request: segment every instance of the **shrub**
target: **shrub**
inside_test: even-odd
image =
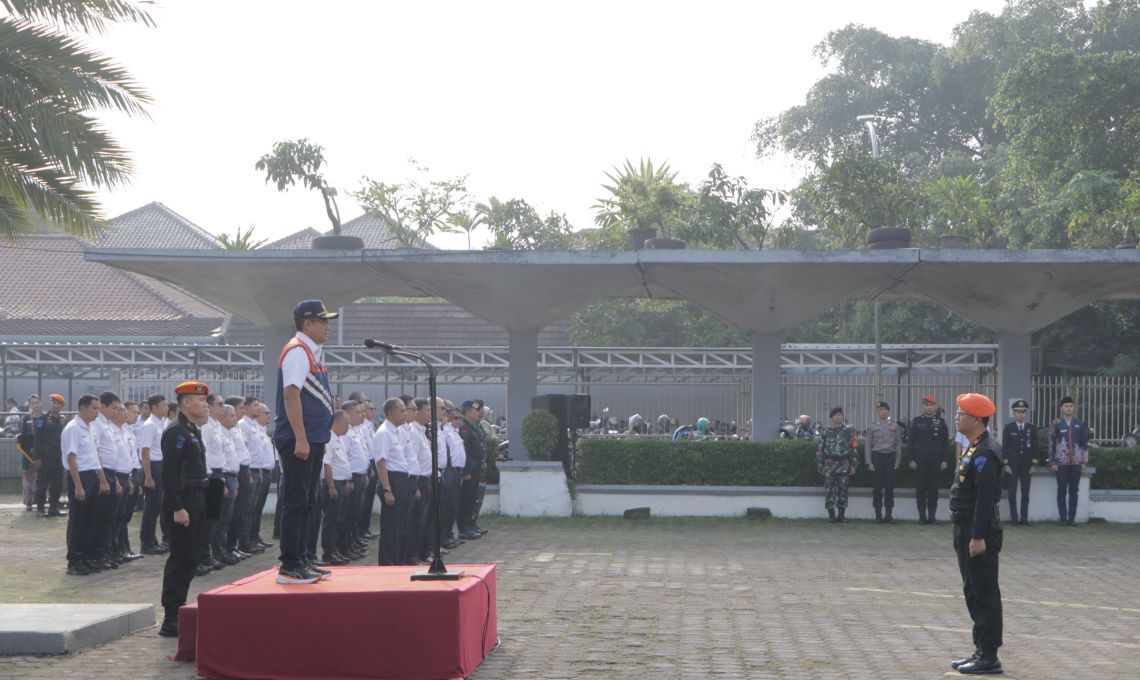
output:
[[[522,426],[522,442],[532,460],[541,461],[549,461],[557,444],[559,424],[557,418],[547,410],[534,410],[525,417]]]

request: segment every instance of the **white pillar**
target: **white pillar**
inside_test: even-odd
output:
[[[281,328],[265,327],[264,332],[263,365],[264,367],[262,400],[267,406],[271,415],[271,422],[270,426],[272,429],[272,419],[276,417],[277,362],[284,345],[296,334],[295,328]]]
[[[1013,400],[1020,399],[1031,400],[1031,372],[1032,368],[1031,345],[1031,334],[1017,335],[998,333],[998,380],[997,427],[999,432],[1005,421],[1011,417],[1009,408]],[[1037,404],[1031,404],[1032,408],[1036,409]]]
[[[531,409],[531,400],[537,393],[538,335],[538,330],[524,332],[509,331],[509,360],[507,393],[509,450],[512,458],[516,460],[529,460],[529,455],[522,442],[522,422]]]
[[[769,440],[778,438],[779,420],[784,417],[781,378],[781,342],[782,338],[781,334],[763,335],[753,332],[752,337],[752,417],[753,421],[752,434],[753,440]]]

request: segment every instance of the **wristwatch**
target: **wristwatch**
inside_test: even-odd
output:
[[[392,489],[390,488],[382,488],[382,492],[385,493],[392,493]]]

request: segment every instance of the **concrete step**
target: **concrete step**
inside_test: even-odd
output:
[[[0,604],[0,655],[67,654],[123,636],[155,625],[154,606],[149,604]]]

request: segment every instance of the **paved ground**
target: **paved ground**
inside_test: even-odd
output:
[[[635,522],[618,519],[522,520],[489,517],[484,523],[492,532],[454,554],[455,562],[498,561],[500,648],[487,659],[475,679],[640,678],[931,678],[953,676],[947,660],[969,650],[969,630],[947,526],[851,524],[837,527],[816,521],[668,519]],[[1140,670],[1140,527],[1102,524],[1073,528],[1043,525],[1007,529],[1002,569],[1007,631],[1001,657],[1012,678],[1135,678]],[[153,602],[158,606],[160,559],[150,558],[89,578],[63,575],[63,523],[9,511],[0,515],[0,546],[6,577],[0,580],[0,602]],[[193,666],[166,661],[176,645],[150,630],[65,658],[0,658],[0,678],[105,678],[126,674],[139,678],[194,678]],[[195,582],[191,595],[272,565],[272,556],[263,555]]]

